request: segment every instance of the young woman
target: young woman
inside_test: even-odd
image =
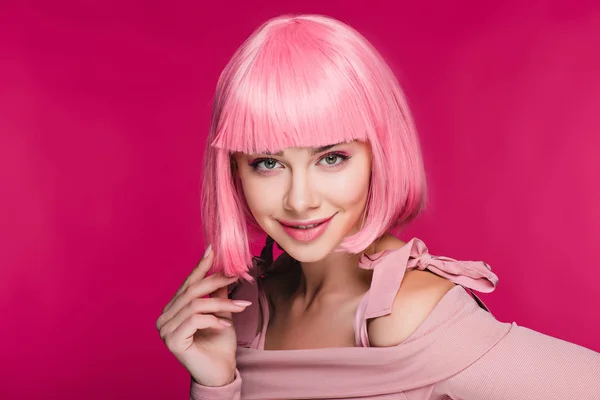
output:
[[[192,374],[192,399],[532,399],[600,399],[600,354],[585,348],[513,324],[498,322],[471,290],[492,292],[498,280],[486,263],[430,255],[425,244],[416,237],[405,243],[388,232],[399,229],[419,214],[426,202],[426,183],[419,143],[403,93],[389,67],[364,37],[343,23],[320,15],[282,16],[264,23],[237,51],[219,78],[207,148],[203,196],[203,218],[209,247],[201,261],[163,311],[156,324],[168,348]],[[252,258],[249,249],[250,233],[267,233],[267,244],[259,258]],[[273,262],[273,243],[284,252]]]

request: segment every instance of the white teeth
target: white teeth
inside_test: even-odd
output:
[[[316,227],[319,224],[310,224],[312,225],[300,226],[294,226],[294,228],[298,229],[302,229],[304,230]]]

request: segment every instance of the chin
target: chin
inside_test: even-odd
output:
[[[303,242],[295,240],[283,231],[273,232],[271,236],[285,252],[299,262],[308,263],[316,262],[322,260],[334,251],[348,234],[342,234],[343,230],[339,229],[332,229],[316,239],[308,242]],[[332,225],[330,228],[334,228]]]
[[[286,243],[280,243],[281,248],[288,254],[293,258],[299,262],[306,263],[311,263],[319,261],[323,259],[333,251],[333,247],[328,246],[324,246],[305,244],[296,244],[290,243],[287,240]]]

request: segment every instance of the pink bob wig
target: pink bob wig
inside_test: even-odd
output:
[[[289,147],[317,147],[357,140],[369,142],[372,153],[371,179],[364,219],[360,231],[344,239],[336,250],[357,253],[364,251],[372,242],[392,228],[401,227],[419,214],[426,204],[426,179],[419,142],[405,97],[392,71],[377,51],[361,34],[340,21],[319,15],[286,15],[271,19],[258,28],[236,51],[219,78],[214,99],[210,131],[207,143],[202,194],[202,214],[205,236],[215,252],[214,271],[222,271],[227,275],[252,280],[248,270],[253,263],[249,247],[249,228],[261,231],[248,208],[232,159],[233,152],[253,153],[276,152]]]

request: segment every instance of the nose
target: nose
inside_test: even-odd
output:
[[[297,213],[301,213],[313,208],[319,207],[319,197],[313,187],[313,183],[306,172],[306,171],[296,173],[292,173],[288,189],[284,199],[284,208],[289,211],[293,211]]]

